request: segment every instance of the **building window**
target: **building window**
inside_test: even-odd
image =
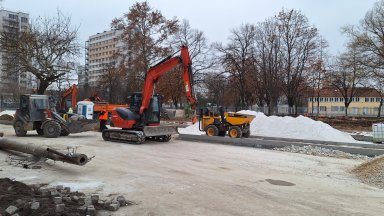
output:
[[[381,100],[381,98],[376,98],[376,102],[380,102]]]
[[[357,96],[355,99],[356,102],[359,102],[360,100],[359,96],[358,98]]]
[[[339,107],[337,106],[331,106],[331,111],[334,112],[338,112],[339,111]]]
[[[21,17],[21,22],[26,23],[28,23],[28,18],[24,17]]]
[[[344,102],[344,98],[340,98],[340,102]]]
[[[329,98],[325,97],[327,98],[324,98],[325,102],[329,102],[328,101]]]
[[[313,98],[309,98],[309,102],[312,102],[313,100]]]
[[[375,98],[370,98],[370,102],[375,102]]]
[[[322,97],[320,97],[320,102],[323,102],[324,100],[324,98]]]
[[[366,97],[365,100],[365,102],[369,102],[369,98]]]
[[[334,98],[330,97],[332,98],[329,98],[329,101],[332,102],[334,101]]]
[[[326,106],[320,106],[320,111],[326,111]]]
[[[339,109],[339,111],[343,112],[345,109],[345,107],[344,106],[340,106]]]
[[[335,100],[335,102],[338,102],[339,100],[340,99],[336,97]]]

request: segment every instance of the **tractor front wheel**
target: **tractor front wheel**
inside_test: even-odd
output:
[[[45,123],[43,127],[44,135],[45,137],[50,138],[55,138],[60,136],[61,132],[61,127],[59,123],[55,121],[49,121]]]

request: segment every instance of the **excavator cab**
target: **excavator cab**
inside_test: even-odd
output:
[[[148,125],[155,125],[160,123],[160,119],[161,103],[161,98],[159,94],[154,94],[151,98],[149,106],[146,110],[144,114],[145,122]],[[139,113],[140,108],[142,101],[142,93],[138,92],[137,93],[133,93],[130,98],[130,110],[137,114]]]

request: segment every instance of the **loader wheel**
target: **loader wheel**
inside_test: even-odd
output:
[[[14,124],[14,129],[17,137],[18,136],[25,136],[27,133],[28,132],[24,129],[23,122],[21,121],[16,121]]]
[[[59,123],[55,121],[50,121],[46,123],[45,123],[43,128],[44,134],[45,137],[50,138],[55,138],[60,136],[61,131],[61,127]]]
[[[61,129],[60,137],[61,136],[68,136],[69,135],[69,131],[68,131],[65,129]]]
[[[242,132],[240,128],[241,127],[236,126],[232,126],[231,128],[230,126],[228,133],[231,138],[240,138],[242,134]]]
[[[219,132],[218,128],[214,125],[209,125],[208,127],[207,125],[206,131],[206,135],[211,136],[217,136]]]
[[[44,130],[40,128],[36,129],[36,131],[39,136],[43,136],[44,134]]]

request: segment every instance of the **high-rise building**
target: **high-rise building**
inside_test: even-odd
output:
[[[4,67],[7,57],[11,54],[1,51],[0,52],[0,89],[4,92],[12,90],[17,90],[25,89],[30,87],[28,81],[31,75],[27,73],[21,73],[17,70],[13,71],[5,71],[8,70]],[[0,9],[0,32],[16,33],[18,32],[29,31],[29,14],[21,12],[14,12],[6,10]],[[17,88],[14,87],[17,86]]]
[[[89,37],[89,39],[86,43],[86,57],[85,70],[83,75],[79,81],[79,86],[87,84],[90,86],[96,86],[97,82],[100,77],[105,71],[106,65],[111,64],[115,64],[115,60],[114,55],[118,50],[122,41],[119,38],[121,34],[119,31],[109,30],[111,31],[105,31],[102,33],[98,33]]]

